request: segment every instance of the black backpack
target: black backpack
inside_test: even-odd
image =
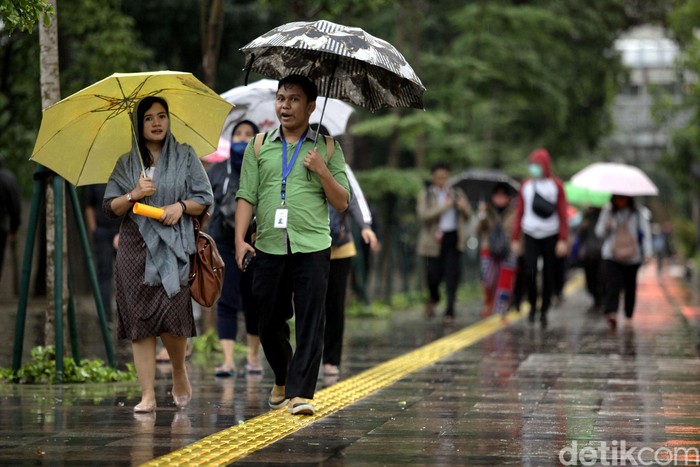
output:
[[[489,247],[489,254],[491,258],[499,261],[505,259],[508,255],[510,250],[507,238],[501,222],[496,222],[495,224],[489,233],[488,237]]]

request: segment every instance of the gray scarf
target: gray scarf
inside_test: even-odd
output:
[[[147,248],[146,264],[144,277],[146,285],[162,285],[169,297],[173,297],[188,281],[190,255],[195,252],[195,244],[192,217],[185,214],[175,226],[165,226],[157,220],[135,214],[130,210],[128,214],[136,223]],[[156,167],[153,179],[157,189],[153,195],[139,201],[159,208],[182,200],[190,200],[202,205],[210,206],[213,202],[212,188],[202,164],[191,147],[177,142],[169,130]],[[121,196],[133,189],[141,175],[141,163],[135,142],[131,151],[119,159],[109,180],[105,193],[105,199]]]

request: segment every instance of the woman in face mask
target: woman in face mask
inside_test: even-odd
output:
[[[230,195],[232,200],[238,188],[242,163],[248,142],[260,131],[252,121],[245,120],[237,122],[232,131],[230,155],[229,159],[213,165],[208,172],[214,193],[215,205],[208,233],[215,239],[220,253],[226,265],[222,294],[217,303],[217,332],[222,347],[223,363],[215,369],[215,377],[235,377],[236,369],[234,358],[234,347],[238,332],[238,311],[244,312],[248,345],[249,349],[245,368],[249,375],[262,375],[262,368],[259,361],[260,340],[258,336],[257,321],[252,303],[252,266],[243,273],[236,267],[234,245],[234,215],[226,210],[226,201]]]
[[[524,288],[527,292],[530,309],[528,318],[530,323],[534,323],[539,307],[541,325],[546,328],[548,321],[548,312],[557,281],[557,274],[563,274],[557,266],[567,253],[568,228],[566,210],[566,198],[561,180],[552,174],[550,153],[544,148],[538,148],[528,156],[527,167],[530,177],[522,183],[516,202],[512,233],[511,251],[517,256],[522,255],[522,279]],[[542,262],[541,282],[538,280],[539,270],[538,265],[540,258]]]

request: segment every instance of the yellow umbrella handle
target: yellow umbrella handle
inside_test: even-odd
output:
[[[148,217],[155,219],[160,219],[164,213],[163,209],[148,205],[136,202],[133,207],[133,212],[136,214]]]

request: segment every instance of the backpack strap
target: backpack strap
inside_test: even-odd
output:
[[[258,133],[255,137],[253,146],[256,159],[256,161],[259,157],[260,150],[267,136],[267,133]]]
[[[333,137],[328,135],[324,135],[326,141],[327,161],[329,163],[334,153],[335,146],[335,142]]]

